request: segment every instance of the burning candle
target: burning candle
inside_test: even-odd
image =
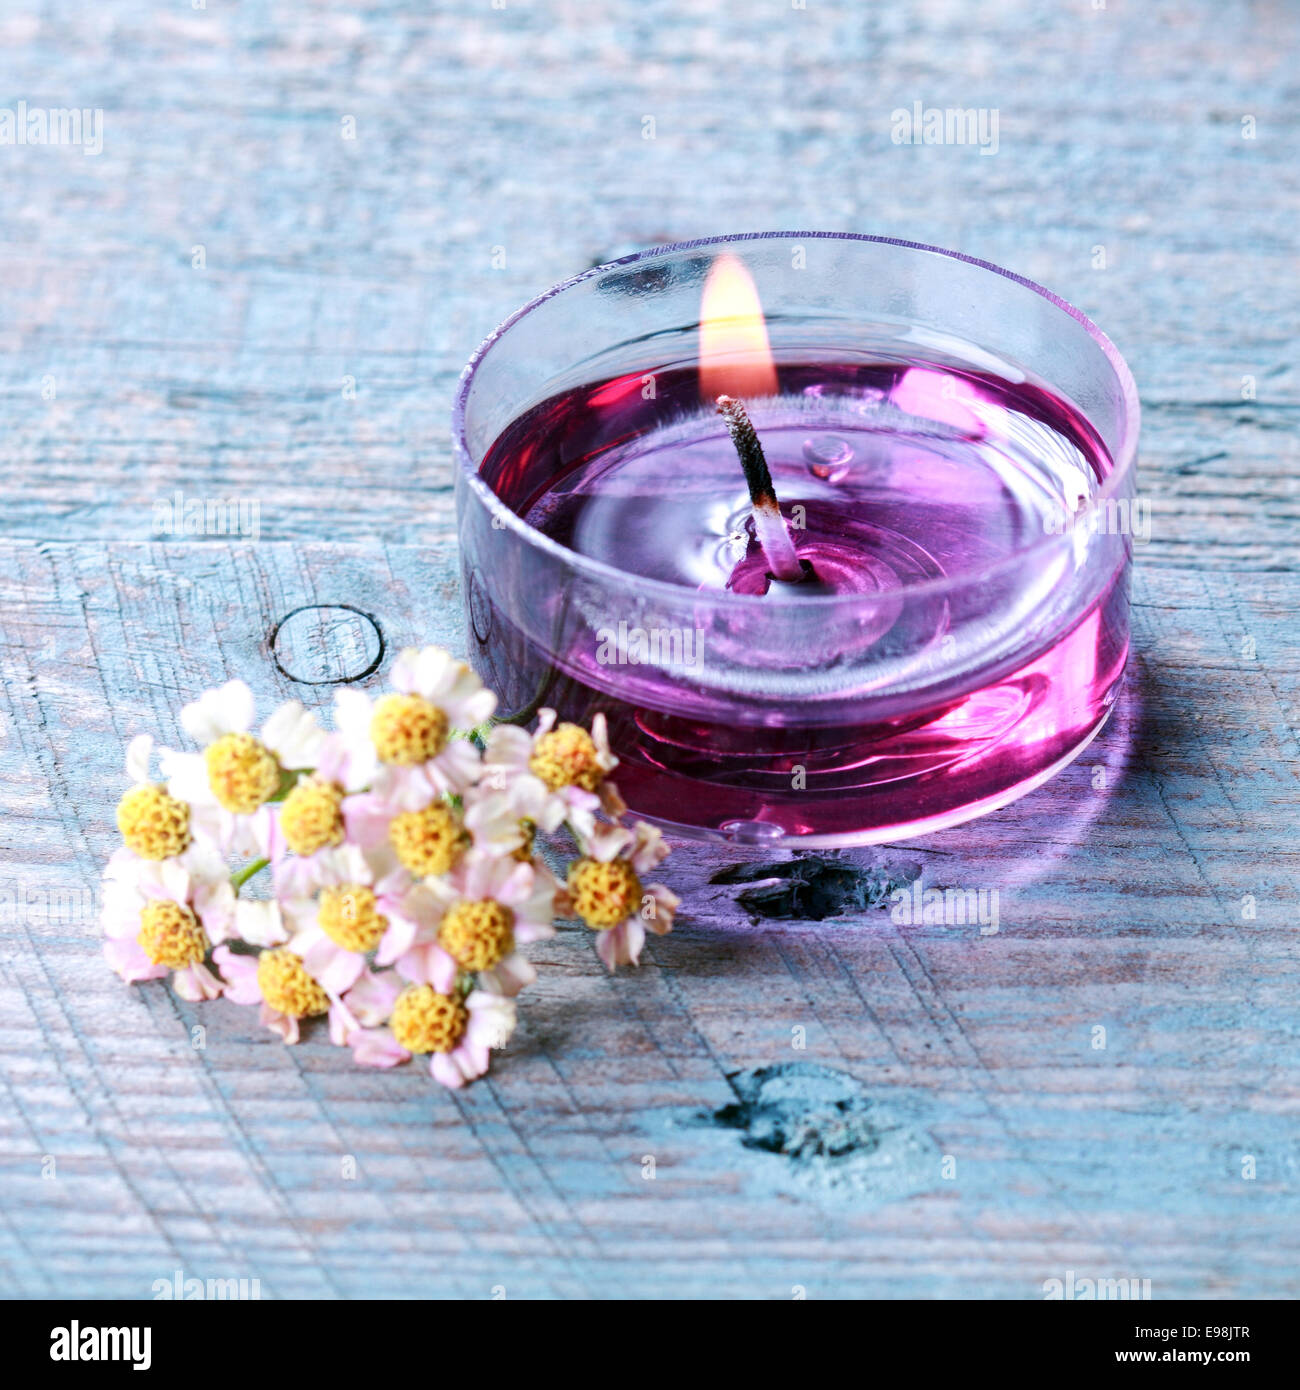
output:
[[[472,659],[518,718],[546,704],[579,723],[603,710],[620,760],[620,788],[635,811],[685,835],[816,846],[879,842],[933,830],[1005,804],[1057,772],[1094,736],[1113,704],[1127,653],[1128,536],[1084,522],[1131,493],[1138,413],[1132,380],[1114,348],[1086,319],[1027,281],[951,253],[872,238],[773,234],[670,247],[593,270],[524,308],[481,348],[464,376],[455,415],[463,573]]]

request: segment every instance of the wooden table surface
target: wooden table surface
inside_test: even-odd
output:
[[[1149,1278],[1153,1297],[1300,1295],[1300,1012],[1297,1008],[1300,620],[1297,9],[1286,0],[1064,0],[1061,4],[622,0],[611,4],[178,0],[15,0],[0,17],[6,104],[103,108],[103,149],[0,145],[0,537],[2,660],[0,959],[0,1292],[143,1298],[172,1277],[259,1279],[262,1296],[671,1297],[1040,1297],[1051,1278]],[[1000,893],[1000,932],[895,925],[878,909],[845,921],[752,921],[713,875],[736,856],[683,847],[666,868],[688,911],[637,972],[608,978],[580,929],[533,950],[542,975],[489,1079],[453,1096],[413,1069],[366,1073],[317,1036],[287,1050],[234,1005],[189,1005],[158,985],[126,988],[104,966],[96,921],[97,871],[112,847],[124,741],[140,730],[174,741],[182,702],[237,673],[264,699],[327,695],[284,677],[267,652],[272,626],[298,605],[347,604],[376,615],[389,642],[461,642],[447,417],[459,367],[495,322],[556,279],[653,242],[777,226],[873,232],[962,249],[1043,282],[1096,318],[1129,358],[1145,409],[1141,483],[1155,516],[1135,572],[1133,654],[1122,709],[1082,760],[1021,803],[965,827],[856,859]],[[1000,148],[894,145],[890,112],[916,103],[997,110]],[[176,495],[258,503],[257,539],[158,537],[156,505]],[[845,1162],[762,1147],[774,1120],[814,1132],[830,1112],[848,1117]],[[344,620],[299,644],[302,662],[355,659],[366,634]]]

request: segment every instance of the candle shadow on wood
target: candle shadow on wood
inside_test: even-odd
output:
[[[761,858],[730,846],[677,845],[661,876],[683,896],[683,927],[696,907],[704,933],[717,928],[731,945],[780,923],[821,925],[828,932],[863,927],[901,928],[921,935],[934,928],[951,937],[953,923],[915,919],[897,895],[928,889],[999,892],[1003,898],[1059,876],[1063,861],[1088,862],[1107,851],[1091,849],[1088,840],[1097,836],[1108,846],[1111,837],[1098,830],[1111,819],[1131,825],[1136,801],[1141,822],[1155,819],[1142,813],[1142,803],[1159,801],[1158,785],[1165,779],[1154,744],[1149,709],[1172,704],[1158,670],[1135,655],[1111,719],[1094,743],[1056,777],[1018,802],[970,823],[913,841],[834,852],[768,852]],[[1001,923],[976,918],[961,924],[974,939],[1013,927],[1034,927],[1033,920]]]

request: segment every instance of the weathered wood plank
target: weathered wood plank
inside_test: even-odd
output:
[[[1143,483],[1158,511],[1147,562],[1296,568],[1300,286],[1296,233],[1300,120],[1289,90],[1300,16],[1280,6],[1235,22],[1211,4],[1005,5],[972,20],[960,5],[859,6],[816,0],[805,10],[707,11],[659,0],[599,10],[558,3],[415,10],[363,2],[342,13],[309,6],[304,24],[257,7],[212,5],[158,22],[152,6],[132,0],[99,27],[17,19],[5,53],[14,90],[55,103],[51,72],[85,105],[105,108],[104,153],[9,147],[5,168],[17,191],[0,212],[7,253],[0,302],[6,469],[0,479],[3,532],[37,538],[152,539],[156,503],[175,494],[256,500],[266,538],[409,541],[413,527],[451,534],[449,407],[459,369],[486,332],[528,298],[590,264],[654,242],[763,226],[847,228],[956,247],[1035,278],[1092,314],[1129,356],[1148,411]],[[990,107],[999,111],[999,150],[892,144],[890,113],[917,100],[928,106]]]
[[[1296,476],[1300,473],[1295,67],[1300,16],[1288,7],[1187,3],[964,6],[939,1],[721,7],[550,3],[157,6],[50,1],[0,18],[11,101],[104,108],[104,152],[6,146],[0,220],[0,639],[5,691],[0,710],[0,1293],[141,1296],[173,1273],[256,1278],[273,1295],[710,1295],[1041,1296],[1043,1279],[1077,1273],[1151,1278],[1154,1295],[1297,1296],[1300,1084],[1295,951],[1300,690]],[[328,702],[330,687],[292,685],[266,645],[275,622],[303,604],[350,604],[376,617],[388,643],[459,640],[446,417],[460,365],[485,332],[527,298],[580,268],[657,241],[774,226],[848,228],[961,248],[1046,283],[1101,322],[1134,366],[1145,409],[1142,489],[1154,502],[1153,538],[1138,554],[1131,679],[1123,708],[1080,763],[1025,801],[973,825],[864,859],[1001,895],[998,934],[897,926],[880,910],[852,923],[749,922],[712,851],[679,849],[668,868],[691,913],[635,976],[605,977],[582,931],[535,948],[542,973],[512,1047],[487,1082],[453,1098],[412,1073],[366,1074],[319,1040],[286,1052],[242,1012],[122,987],[99,960],[93,901],[130,732],[174,739],[183,700],[236,672],[260,694]],[[745,1146],[765,1120],[800,1120],[824,1082],[849,1104],[855,1156],[836,1187],[824,1166]],[[1000,150],[893,145],[889,114],[914,103],[998,109]],[[182,497],[255,502],[258,543],[154,543],[158,504]],[[321,624],[276,644],[282,669],[321,674],[370,651],[364,629]],[[788,1109],[727,1075],[792,1062],[830,1067],[833,1078],[787,1075]]]
[[[612,1292],[785,1297],[795,1283],[823,1295],[915,1292],[1030,1297],[1066,1269],[1151,1278],[1157,1293],[1296,1294],[1296,1115],[1300,1107],[1293,934],[1299,880],[1296,686],[1300,671],[1297,577],[1152,570],[1138,576],[1131,697],[1083,762],[1013,808],[928,841],[856,857],[923,871],[928,882],[999,890],[1000,931],[895,926],[883,910],[853,922],[749,924],[730,889],[707,882],[723,860],[710,850],[680,849],[667,868],[690,913],[638,974],[608,980],[581,930],[534,949],[542,980],[527,998],[521,1032],[486,1084],[453,1098],[413,1072],[363,1074],[320,1038],[287,1052],[232,1005],[189,1006],[158,987],[127,989],[102,966],[91,910],[94,865],[109,851],[123,740],[142,728],[171,739],[180,702],[235,671],[263,696],[328,700],[328,688],[291,685],[267,658],[266,634],[289,608],[344,599],[374,616],[394,645],[421,637],[460,645],[450,547],[9,544],[0,549],[0,628],[4,633],[3,845],[14,902],[3,976],[5,1260],[11,1290],[141,1294],[171,1273],[259,1278],[267,1295],[409,1294],[599,1296]],[[821,1168],[743,1145],[744,1132],[697,1118],[735,1101],[728,1073],[794,1062],[815,1062],[853,1079],[906,1160],[893,1174],[866,1168],[837,1187]],[[1259,657],[1240,659],[1241,633],[1255,636]],[[208,1029],[204,1050],[189,1046],[194,1023]],[[41,1179],[41,1155],[55,1157],[57,1178]],[[1258,901],[1255,920],[1241,919],[1245,893]],[[1243,1156],[1255,1156],[1258,1177],[1241,1179]]]

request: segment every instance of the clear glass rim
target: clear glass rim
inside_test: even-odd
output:
[[[980,569],[888,590],[890,599],[953,592],[981,583],[1031,557],[1074,544],[1073,532],[1087,529],[1084,522],[1120,492],[1134,467],[1140,428],[1140,408],[1136,385],[1127,364],[1108,336],[1076,307],[1030,279],[973,256],[922,243],[865,234],[818,231],[766,231],[713,236],[649,248],[594,267],[557,284],[521,306],[484,339],[463,369],[452,410],[453,447],[464,481],[492,515],[497,528],[514,533],[523,543],[598,581],[635,585],[638,590],[678,602],[691,598],[725,606],[763,603],[763,597],[722,591],[702,591],[633,574],[570,549],[525,523],[480,477],[466,439],[465,418],[468,400],[478,368],[511,327],[543,304],[587,280],[616,268],[701,248],[755,240],[829,240],[871,243],[926,253],[969,264],[1025,287],[1079,322],[1102,352],[1116,377],[1124,403],[1123,436],[1111,472],[1085,511],[1076,514],[1070,530],[1047,536]],[[851,606],[877,600],[881,595],[832,594],[801,597],[800,608]]]

